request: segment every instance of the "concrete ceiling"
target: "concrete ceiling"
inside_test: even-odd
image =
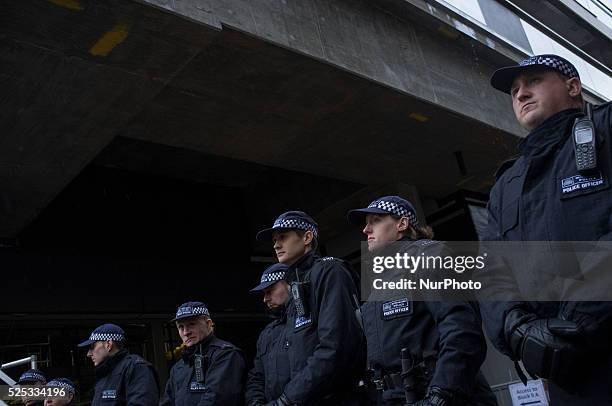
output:
[[[349,73],[237,32],[226,29],[155,97],[132,121],[122,134],[126,137],[197,150],[216,155],[367,184],[392,181],[416,184],[427,195],[439,196],[454,190],[464,178],[459,172],[453,152],[463,151],[469,174],[477,178],[470,185],[479,189],[486,188],[492,170],[512,147],[514,138],[501,132]]]
[[[514,151],[515,136],[314,59],[226,27],[220,31],[135,2],[121,1],[29,1],[5,2],[0,9],[0,129],[0,237],[14,237],[117,136],[195,151],[220,157],[363,184],[400,183],[415,185],[422,196],[441,197],[461,188],[484,191],[491,185],[494,168]],[[181,170],[184,178],[198,180],[202,170]],[[456,161],[456,151],[460,151],[466,166],[463,174]],[[122,160],[145,159],[142,151]],[[233,182],[226,175],[217,182]],[[219,161],[218,173],[227,164]]]

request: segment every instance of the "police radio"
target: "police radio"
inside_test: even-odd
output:
[[[302,317],[307,315],[308,313],[307,299],[306,296],[304,282],[291,282],[291,291],[293,296],[297,314],[298,317]]]
[[[586,103],[586,116],[579,118],[575,120],[572,132],[576,162],[576,166],[579,172],[588,171],[597,168],[596,143],[596,135],[592,117],[592,108],[590,103]]]
[[[306,282],[300,282],[297,269],[296,270],[296,281],[291,283],[291,292],[294,299],[297,315],[298,317],[302,317],[306,316],[309,312],[307,299],[306,292]]]
[[[194,364],[195,380],[200,383],[203,383],[205,379],[204,378],[204,373],[203,356],[200,354],[195,354],[194,359]]]

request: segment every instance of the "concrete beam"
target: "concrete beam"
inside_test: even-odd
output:
[[[562,37],[608,68],[608,73],[612,68],[612,30],[574,0],[548,0],[544,1],[522,0],[511,0],[514,4],[557,33]],[[507,6],[509,2],[505,0],[497,0]]]
[[[489,87],[488,79],[495,67],[479,59],[459,45],[459,38],[444,32],[431,32],[376,7],[375,2],[348,0],[312,0],[290,1],[264,0],[253,2],[242,0],[221,0],[205,3],[195,0],[140,0],[141,2],[159,7],[181,16],[209,25],[219,27],[226,26],[304,54],[397,90],[517,135],[523,134],[511,114],[499,114],[499,111],[507,111],[507,97]],[[427,5],[435,10],[436,5]]]

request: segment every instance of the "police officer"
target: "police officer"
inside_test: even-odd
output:
[[[610,216],[612,197],[610,192],[612,143],[612,104],[606,103],[592,108],[594,132],[573,133],[575,120],[584,118],[586,113],[579,74],[570,62],[558,55],[537,55],[521,61],[518,65],[498,69],[491,78],[491,86],[510,95],[516,119],[529,133],[519,144],[519,156],[503,165],[498,171],[496,183],[491,191],[488,212],[489,218],[484,240],[503,241],[603,241],[612,239]],[[481,305],[487,333],[496,347],[513,360],[522,360],[527,371],[534,375],[549,379],[551,405],[599,405],[612,404],[612,368],[610,340],[612,336],[612,302],[565,300],[562,293],[559,301],[529,301],[540,291],[551,286],[537,282],[545,273],[554,274],[558,269],[545,269],[547,264],[530,262],[521,269],[514,269],[516,278],[496,280],[496,288],[517,293],[511,301],[482,301]],[[587,171],[578,164],[591,161],[596,167]],[[564,188],[570,180],[580,187]],[[576,151],[580,152],[581,162],[577,162]]]
[[[246,389],[246,406],[256,406],[263,405],[280,397],[289,376],[289,362],[287,351],[283,350],[283,333],[286,322],[286,305],[289,295],[289,287],[285,280],[285,275],[287,268],[286,264],[277,263],[266,268],[261,277],[260,284],[250,291],[254,293],[263,293],[263,300],[268,309],[268,313],[273,320],[264,329],[258,338],[254,366],[248,374]]]
[[[213,330],[213,323],[208,309],[203,302],[193,301],[180,305],[173,320],[185,347],[181,357],[171,369],[170,376],[166,386],[165,396],[161,404],[169,406],[188,406],[192,405],[205,406],[222,405],[233,406],[242,405],[244,401],[243,391],[246,372],[246,365],[242,351],[230,343],[216,337]]]
[[[44,400],[44,406],[71,406],[75,404],[76,387],[72,381],[67,378],[54,378],[47,383],[46,386],[51,389],[55,388],[59,388],[64,390],[64,396],[52,396]]]
[[[481,320],[476,303],[461,301],[423,300],[431,297],[402,294],[396,297],[371,296],[361,307],[367,343],[368,364],[370,369],[373,404],[381,405],[404,405],[407,400],[404,390],[405,382],[402,378],[401,351],[405,347],[411,354],[412,363],[421,364],[421,370],[414,370],[416,386],[410,397],[414,399],[423,399],[414,404],[421,406],[466,405],[497,405],[496,400],[484,377],[479,371],[486,354],[486,345],[481,327]],[[415,257],[425,255],[446,257],[450,253],[443,243],[431,240],[433,233],[429,227],[419,226],[415,210],[411,203],[398,196],[384,196],[373,201],[368,207],[349,211],[348,218],[351,223],[364,227],[362,232],[367,235],[368,251],[377,255],[407,253]],[[391,280],[389,273],[381,277]]]
[[[256,239],[271,241],[279,262],[288,265],[286,280],[290,287],[290,297],[287,307],[287,319],[283,333],[283,347],[274,351],[284,351],[289,361],[289,375],[280,377],[278,384],[283,387],[282,394],[270,404],[279,406],[296,405],[351,405],[357,402],[355,391],[360,373],[364,365],[365,341],[356,316],[357,284],[354,276],[343,261],[331,257],[321,258],[316,253],[318,230],[316,222],[303,211],[290,211],[279,215],[272,227],[259,232]]]
[[[95,390],[92,405],[153,405],[158,403],[160,391],[156,372],[151,364],[139,356],[128,352],[125,343],[125,334],[122,328],[114,324],[104,324],[93,330],[89,338],[78,345],[80,347],[88,347],[87,357],[91,359],[95,367]]]
[[[30,369],[21,374],[18,381],[18,385],[39,386],[43,386],[47,384],[46,378],[42,371],[35,369]],[[39,406],[43,404],[43,401],[33,399],[23,398],[22,401],[25,406]]]

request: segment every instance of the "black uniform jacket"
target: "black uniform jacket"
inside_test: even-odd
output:
[[[211,406],[215,405],[232,406],[242,405],[244,401],[243,393],[246,371],[246,365],[242,351],[230,343],[220,339],[211,334],[201,342],[186,349],[183,353],[183,357],[172,367],[163,400],[160,404],[166,406]],[[194,371],[194,360],[196,353],[203,355],[203,368],[204,378],[202,382],[197,381]]]
[[[295,300],[291,294],[287,309],[287,318],[283,334],[283,348],[289,363],[289,375],[284,385],[284,393],[290,400],[301,405],[331,405],[354,404],[356,396],[355,390],[365,366],[365,339],[356,314],[358,293],[358,288],[356,278],[344,261],[330,257],[322,258],[311,252],[301,258],[286,271],[286,279],[289,284],[298,280],[305,283],[304,294],[309,312],[304,316],[298,316]]]
[[[94,398],[92,402],[93,406],[111,406],[115,405],[138,406],[150,406],[158,404],[160,390],[157,375],[152,365],[138,355],[129,354],[125,349],[104,361],[95,368],[96,381]]]
[[[362,306],[362,311],[367,343],[368,365],[374,370],[381,369],[383,375],[401,372],[400,350],[406,348],[419,358],[435,358],[435,367],[431,373],[430,386],[436,386],[456,393],[464,400],[471,400],[470,404],[489,405],[496,404],[494,396],[483,377],[479,372],[486,355],[486,345],[482,328],[482,322],[477,304],[472,302],[452,300],[434,300],[440,295],[429,295],[415,291],[394,297],[387,297],[383,300],[368,300]],[[393,245],[393,250],[415,256],[445,257],[452,254],[443,242],[428,240],[416,240],[403,239]],[[382,275],[385,280],[391,280],[387,275]]]

